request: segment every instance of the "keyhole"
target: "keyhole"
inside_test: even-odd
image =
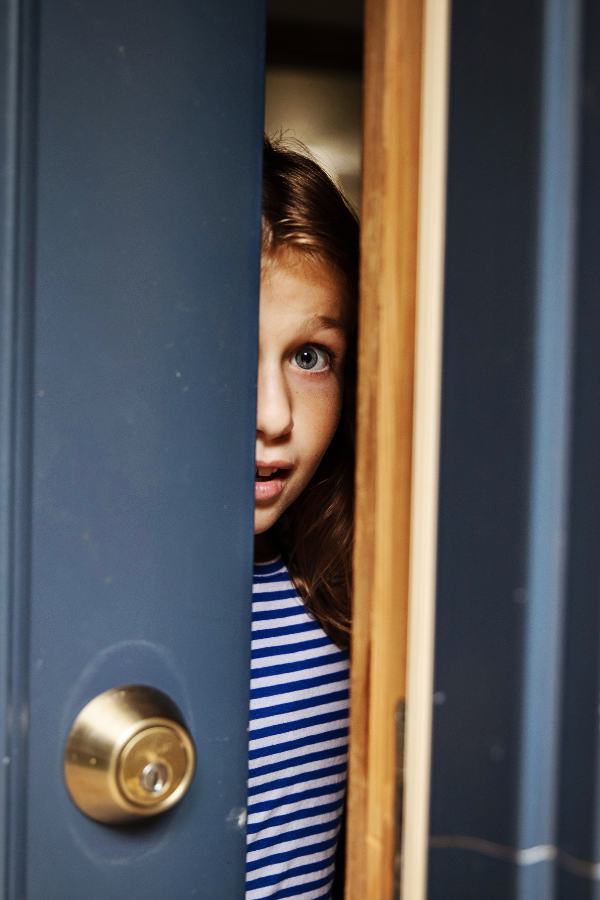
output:
[[[157,794],[162,792],[166,785],[168,778],[168,770],[165,764],[160,762],[152,762],[145,766],[140,775],[140,782],[143,789],[150,794]]]

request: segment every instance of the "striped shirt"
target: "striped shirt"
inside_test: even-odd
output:
[[[349,655],[336,647],[314,619],[310,617],[291,582],[285,564],[280,560],[255,566],[252,615],[252,663],[250,712],[246,900],[293,898],[313,900],[330,898],[334,871],[334,861],[346,786],[349,697]]]

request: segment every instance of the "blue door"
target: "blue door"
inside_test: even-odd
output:
[[[259,262],[264,9],[258,0],[3,0],[0,26],[2,181],[0,436],[0,687],[2,900],[243,898],[253,508],[256,351]],[[134,683],[162,690],[177,706],[196,747],[196,773],[182,802],[166,813],[123,825],[100,824],[80,812],[65,789],[62,753],[72,724],[86,703],[109,689]]]

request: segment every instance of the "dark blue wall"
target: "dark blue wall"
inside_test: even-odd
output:
[[[600,855],[598,823],[598,753],[600,685],[600,479],[600,249],[600,20],[598,3],[567,0],[485,3],[455,0],[452,21],[446,269],[439,534],[429,896],[434,900],[597,897]]]

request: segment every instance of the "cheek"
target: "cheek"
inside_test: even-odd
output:
[[[340,418],[342,403],[342,393],[340,385],[336,384],[327,389],[304,392],[299,404],[298,417],[294,416],[294,429],[299,444],[303,449],[306,463],[315,468],[327,449],[333,438]]]

